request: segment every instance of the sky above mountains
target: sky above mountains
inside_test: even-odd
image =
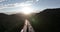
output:
[[[51,8],[60,8],[60,0],[0,0],[0,13],[10,13],[10,14],[14,13],[21,12],[21,9],[24,7],[31,7],[29,8],[33,9],[33,11],[35,11],[39,12],[44,9]]]

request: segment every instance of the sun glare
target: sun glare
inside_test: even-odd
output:
[[[27,14],[31,14],[33,11],[34,10],[30,7],[23,7],[21,11],[23,12],[21,13]]]

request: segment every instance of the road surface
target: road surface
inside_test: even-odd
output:
[[[24,26],[22,30],[19,32],[35,32],[29,21],[26,19],[25,22]]]

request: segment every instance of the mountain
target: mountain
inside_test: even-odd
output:
[[[46,9],[39,13],[35,13],[37,14],[31,16],[29,20],[30,20],[31,24],[35,30],[37,32],[59,32],[60,30],[60,8],[55,8],[57,9]]]
[[[20,32],[20,31],[23,27],[23,26],[25,19],[21,14],[17,14],[9,15],[2,13],[0,13],[0,32]]]
[[[0,32],[20,32],[24,25],[25,19],[27,18],[30,22],[32,26],[35,31],[36,32],[59,32],[60,30],[59,26],[60,28],[60,8],[55,8],[57,9],[46,9],[39,13],[34,13],[28,16],[21,14],[17,13],[19,14],[6,15],[8,14],[0,13]]]

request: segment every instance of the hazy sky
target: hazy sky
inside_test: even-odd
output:
[[[23,8],[25,6],[31,6],[31,7],[34,11],[37,10],[35,11],[40,11],[47,8],[60,8],[60,0],[0,0],[0,13],[8,13],[13,12],[13,13],[17,12],[21,12],[21,8]]]

